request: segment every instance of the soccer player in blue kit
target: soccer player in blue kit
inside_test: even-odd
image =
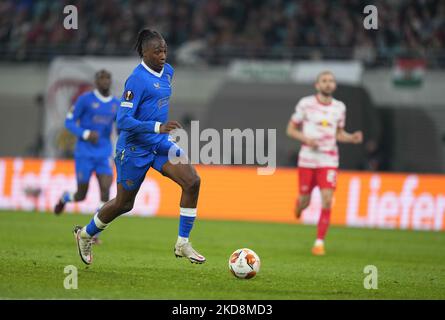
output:
[[[54,212],[58,215],[62,213],[67,202],[75,202],[84,200],[87,194],[91,175],[95,172],[99,183],[100,191],[100,202],[99,207],[109,200],[109,191],[113,178],[113,174],[111,160],[112,150],[111,135],[116,117],[117,109],[120,103],[118,99],[114,97],[110,94],[111,81],[111,73],[105,70],[100,70],[95,75],[95,83],[96,89],[82,94],[68,113],[65,122],[65,127],[77,137],[77,141],[74,154],[75,158],[75,169],[77,181],[77,192],[71,192],[65,191],[54,208]]]
[[[174,249],[175,257],[185,257],[193,263],[202,264],[207,260],[194,249],[189,241],[189,235],[194,223],[197,212],[197,204],[200,186],[200,178],[194,168],[189,162],[186,155],[174,142],[169,139],[169,132],[182,127],[177,121],[168,121],[169,101],[171,94],[171,87],[174,71],[171,65],[166,63],[167,51],[167,45],[160,33],[148,29],[144,29],[139,32],[135,48],[143,60],[134,70],[125,83],[125,87],[117,114],[117,128],[120,132],[116,148],[115,164],[117,171],[117,194],[115,198],[107,202],[98,211],[88,225],[75,227],[74,232],[80,257],[85,264],[91,264],[93,259],[92,250],[92,237],[103,230],[117,217],[131,210],[134,204],[135,198],[148,170],[152,167],[159,172],[179,184],[182,189],[179,212],[180,213],[178,237]],[[175,156],[175,160],[182,159],[182,161],[169,161],[169,154]]]

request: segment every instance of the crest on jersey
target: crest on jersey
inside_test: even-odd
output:
[[[99,108],[100,104],[98,102],[94,102],[93,104],[92,102],[92,108],[96,109]]]
[[[169,101],[169,97],[165,97],[163,98],[158,100],[158,104],[157,102],[158,108],[161,108],[168,105]]]
[[[155,82],[154,84],[153,82],[153,86],[157,89],[161,88],[160,87],[160,83],[159,82]]]
[[[125,91],[124,95],[124,99],[127,101],[131,101],[133,99],[134,95],[132,91],[130,90],[126,90],[128,91]]]
[[[170,86],[171,86],[171,82],[172,80],[170,75],[168,73],[166,76]]]

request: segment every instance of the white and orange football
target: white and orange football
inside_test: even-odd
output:
[[[254,277],[258,273],[260,269],[260,259],[258,255],[252,250],[247,248],[243,248],[237,250],[233,252],[229,259],[229,269],[234,276],[241,279],[250,279]]]

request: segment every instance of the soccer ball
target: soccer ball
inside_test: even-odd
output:
[[[241,279],[250,279],[254,277],[259,271],[260,267],[260,258],[253,250],[246,248],[236,250],[232,253],[229,259],[229,269],[234,276]]]

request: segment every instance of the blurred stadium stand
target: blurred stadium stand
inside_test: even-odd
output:
[[[214,64],[225,63],[236,57],[278,59],[360,59],[370,66],[390,64],[395,56],[406,55],[425,58],[431,66],[445,67],[445,2],[440,0],[334,0],[330,1],[318,0],[168,0],[158,1],[136,0],[72,0],[68,1],[28,0],[2,0],[0,4],[0,58],[11,60],[48,60],[58,55],[131,55],[135,33],[145,25],[156,26],[162,33],[173,50],[173,58],[179,53],[198,53],[195,61]],[[363,29],[363,8],[371,3],[379,7],[379,29],[370,32]],[[63,7],[69,4],[76,5],[79,15],[79,30],[65,30],[63,26]]]
[[[312,85],[289,81],[267,82],[254,80],[244,81],[230,77],[226,67],[236,59],[249,59],[286,62],[340,60],[344,61],[359,60],[365,67],[361,82],[354,85],[340,84],[336,97],[346,102],[348,109],[347,130],[364,129],[366,142],[362,147],[342,145],[341,167],[345,169],[378,170],[417,172],[445,172],[445,107],[442,101],[442,89],[445,77],[445,0],[378,0],[374,1],[348,0],[325,1],[321,0],[177,0],[154,1],[140,0],[74,0],[70,1],[20,0],[1,0],[0,8],[0,113],[0,156],[44,156],[42,136],[43,98],[47,89],[49,67],[54,58],[61,56],[100,56],[115,57],[127,56],[137,62],[137,58],[132,48],[137,31],[144,26],[154,27],[164,35],[170,48],[169,59],[176,67],[174,96],[172,100],[171,117],[185,123],[191,120],[201,120],[201,128],[277,128],[277,156],[279,165],[295,165],[297,145],[285,136],[285,125],[299,97],[313,93]],[[395,60],[401,57],[415,58],[427,63],[423,83],[419,87],[397,88],[392,83]],[[363,30],[363,7],[374,3],[379,9],[379,30]],[[79,30],[63,29],[63,6],[75,4],[79,11]],[[15,143],[9,142],[12,135]]]

